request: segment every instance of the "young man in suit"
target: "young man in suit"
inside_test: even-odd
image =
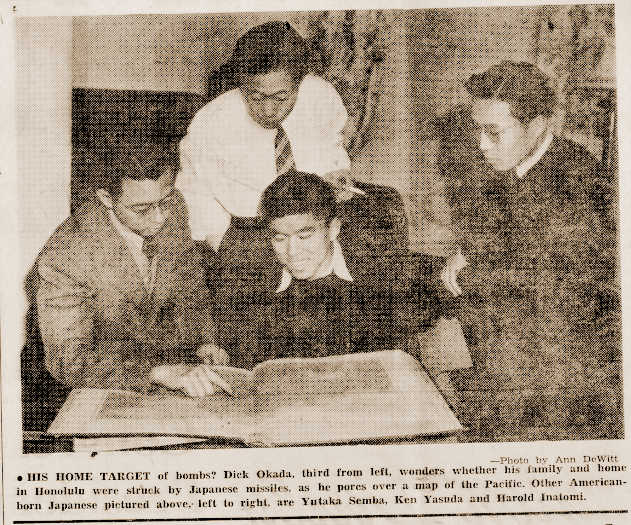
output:
[[[336,211],[337,205],[333,187],[315,175],[292,170],[277,178],[263,193],[261,211],[275,259],[269,270],[260,276],[256,287],[246,283],[249,288],[235,305],[218,292],[217,312],[220,344],[229,353],[231,364],[250,368],[264,360],[283,357],[314,357],[346,353],[401,348],[414,351],[414,335],[431,326],[437,313],[435,297],[425,285],[418,260],[402,250],[374,250],[376,245],[359,236],[345,234]],[[231,283],[224,283],[229,296],[234,287]]]
[[[532,242],[535,236],[528,235],[533,227],[548,232],[557,223],[588,222],[596,229],[601,222],[598,216],[603,204],[594,199],[599,181],[599,165],[592,155],[579,144],[553,134],[550,121],[556,109],[556,96],[546,76],[535,66],[529,63],[504,61],[482,73],[473,75],[465,85],[472,98],[473,133],[485,162],[479,177],[469,180],[461,175],[454,193],[459,192],[465,197],[466,212],[456,201],[456,225],[460,227],[461,249],[449,258],[441,279],[455,297],[462,292],[457,280],[459,272],[467,265],[467,252],[474,258],[474,236],[503,234],[503,252],[497,257],[509,264],[507,257],[536,257],[546,247]],[[568,255],[588,243],[583,237],[565,235],[558,246],[547,245],[557,252],[565,251]]]
[[[471,425],[509,439],[531,436],[535,427],[539,439],[589,436],[588,432],[609,432],[595,427],[589,431],[586,421],[611,421],[612,407],[604,408],[615,393],[615,386],[608,393],[600,390],[609,381],[597,375],[615,369],[618,342],[610,335],[618,322],[615,268],[616,244],[615,231],[602,227],[607,214],[597,189],[600,183],[598,162],[582,146],[553,134],[551,122],[557,99],[547,77],[534,64],[505,61],[469,78],[466,86],[472,98],[471,114],[481,162],[472,169],[453,172],[453,217],[461,248],[449,258],[441,278],[454,296],[461,295],[456,309],[464,328],[469,332],[478,381],[485,373],[496,394],[492,403]]]
[[[45,245],[37,263],[40,281],[37,293],[37,313],[44,346],[46,367],[55,379],[71,387],[120,388],[147,391],[159,385],[195,396],[211,393],[223,382],[196,356],[196,349],[206,355],[219,353],[214,344],[214,327],[209,314],[209,296],[204,280],[202,258],[191,238],[183,198],[174,188],[175,176],[179,167],[177,153],[146,145],[138,148],[124,146],[115,150],[108,166],[108,179],[97,188],[95,197],[62,223]]]

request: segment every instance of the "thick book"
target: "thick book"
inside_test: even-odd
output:
[[[242,441],[246,444],[264,446],[336,443],[443,435],[461,431],[462,427],[443,397],[418,361],[403,351],[383,351],[316,358],[290,358],[270,360],[257,365],[252,371],[216,365],[213,369],[232,386],[234,396],[221,392],[201,398],[193,398],[173,393],[153,395],[121,390],[81,389],[73,390],[48,430],[51,435],[102,436],[162,435],[221,438]]]

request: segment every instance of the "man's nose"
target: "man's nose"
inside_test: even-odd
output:
[[[299,253],[300,247],[300,242],[299,238],[289,237],[287,241],[287,254],[290,258],[294,257]]]
[[[489,138],[487,134],[484,130],[480,130],[480,134],[479,145],[481,151],[486,151],[490,150],[493,146],[492,142]]]
[[[265,117],[270,118],[276,116],[278,109],[277,103],[275,101],[269,100],[265,100],[263,104],[263,112]]]
[[[157,224],[161,224],[165,221],[169,214],[169,210],[164,210],[159,206],[153,206],[150,217],[153,223]]]

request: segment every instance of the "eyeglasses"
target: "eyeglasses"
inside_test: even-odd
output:
[[[262,93],[256,91],[252,91],[245,89],[241,89],[245,97],[249,102],[256,104],[261,104],[267,100],[280,104],[281,104],[291,98],[295,93],[295,91],[283,91],[270,95],[266,95]]]
[[[150,214],[153,210],[159,209],[163,212],[167,212],[171,210],[175,200],[173,192],[171,194],[165,197],[159,201],[151,203],[144,203],[132,205],[123,205],[123,207],[141,216],[146,216]]]
[[[484,125],[480,125],[474,124],[473,131],[474,136],[478,136],[482,133],[494,144],[498,144],[502,139],[506,132],[519,126],[519,124],[514,124],[507,126],[503,128],[498,128],[494,126]]]

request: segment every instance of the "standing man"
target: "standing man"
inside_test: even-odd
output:
[[[441,278],[454,297],[462,294],[458,312],[464,328],[469,330],[478,374],[488,373],[495,395],[485,416],[470,425],[513,436],[526,427],[537,428],[538,438],[589,437],[581,432],[580,421],[606,420],[603,397],[595,394],[606,381],[598,377],[617,350],[614,342],[600,336],[616,322],[615,233],[603,228],[593,189],[598,182],[598,163],[582,146],[552,134],[550,122],[557,101],[547,78],[535,65],[505,61],[471,77],[465,86],[472,97],[472,113],[476,138],[485,161],[479,170],[452,174],[454,223],[460,236],[460,250],[449,258]]]
[[[598,163],[584,147],[553,134],[549,122],[556,108],[556,96],[549,84],[549,79],[534,65],[524,62],[518,63],[505,61],[480,74],[474,74],[465,85],[472,98],[472,118],[475,126],[474,135],[489,170],[478,180],[467,181],[460,175],[455,182],[456,190],[469,198],[476,192],[494,207],[479,206],[482,202],[467,200],[473,207],[455,219],[466,220],[470,233],[476,226],[479,234],[493,234],[492,227],[496,226],[507,232],[512,224],[487,223],[498,209],[497,204],[511,207],[511,219],[524,224],[515,214],[530,213],[530,222],[535,220],[534,212],[549,211],[536,217],[539,227],[550,226],[541,221],[551,218],[552,206],[561,204],[568,218],[573,215],[582,220],[596,220],[595,209],[590,188],[597,184],[599,169]],[[460,271],[469,264],[462,247],[449,258],[441,276],[444,284],[455,297],[462,293],[457,279]],[[461,243],[471,243],[472,239],[461,238]],[[466,183],[477,187],[462,188]],[[461,206],[456,206],[456,211],[462,211]]]
[[[257,232],[257,212],[262,191],[278,176],[293,168],[323,176],[349,169],[350,160],[342,144],[341,132],[347,120],[347,112],[335,88],[323,79],[308,74],[308,49],[304,40],[288,22],[269,22],[253,28],[239,38],[231,60],[231,65],[239,87],[223,94],[203,107],[195,116],[181,144],[182,170],[178,184],[188,204],[193,238],[206,240],[213,249],[218,250],[228,229],[233,225],[223,245],[256,242],[262,238]]]
[[[211,393],[223,383],[196,354],[220,356],[214,344],[214,326],[210,319],[209,293],[205,286],[201,256],[190,237],[185,203],[173,186],[179,165],[177,153],[148,145],[141,148],[123,148],[116,150],[108,166],[108,180],[97,189],[95,199],[85,204],[62,224],[46,243],[37,263],[40,281],[37,293],[37,313],[45,351],[45,365],[54,378],[69,387],[116,388],[146,390],[158,385],[183,391],[194,397]]]

